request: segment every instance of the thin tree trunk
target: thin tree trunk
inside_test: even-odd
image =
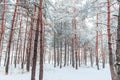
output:
[[[67,60],[66,56],[67,58],[66,48],[67,48],[66,44],[67,46],[66,41],[66,37],[65,40],[65,51],[64,62],[64,68],[66,65],[66,58]]]
[[[8,74],[9,68],[10,57],[10,53],[11,45],[13,34],[14,23],[16,15],[17,7],[18,6],[15,6],[14,15],[13,14],[12,24],[9,37],[8,48],[7,46],[8,50],[7,48],[8,52],[7,53],[8,57],[7,55],[7,60],[5,69],[5,73]],[[16,0],[16,5],[18,2],[18,0]]]
[[[60,53],[59,48],[59,39],[57,39],[57,66],[59,66],[59,51]]]
[[[74,47],[75,47],[75,44],[74,44],[74,36],[72,36],[72,66],[74,68],[75,67],[75,63],[74,63],[76,61],[74,60],[74,56],[75,56],[74,50],[75,48]],[[73,28],[73,33],[76,31],[74,30],[75,20],[74,19],[72,20],[72,28]],[[74,34],[73,34],[74,35]]]
[[[67,51],[68,49],[67,53],[68,51],[67,62],[67,66],[69,66],[70,58],[69,46],[69,43],[68,46]]]
[[[87,67],[87,51],[85,50],[87,50],[85,46],[84,49],[84,62]]]
[[[72,62],[72,66],[74,69],[74,39],[72,37],[72,56],[71,61],[72,59],[71,64]]]
[[[98,53],[98,29],[96,32],[96,65],[98,70],[99,70],[99,66]],[[98,28],[98,12],[96,18],[97,16],[97,23],[95,24],[97,24],[96,28]]]
[[[80,61],[81,57],[80,53],[81,55],[81,49],[79,47],[78,52],[78,56],[79,68],[81,64],[81,59]]]
[[[25,32],[24,36],[25,34],[24,40],[23,53],[22,58],[22,62],[21,67],[23,70],[24,66],[24,62],[25,52],[26,46],[26,42],[27,30],[28,22],[28,18],[27,16],[26,27]]]
[[[44,41],[43,34],[44,34],[43,31],[44,29],[42,23],[42,4],[43,0],[40,0],[40,4],[39,7],[40,5],[39,9],[39,13],[40,25],[40,49],[41,47],[40,52],[40,62],[39,75],[39,80],[43,80],[43,60],[44,50],[43,45],[44,47],[43,39]]]
[[[102,60],[102,67],[105,68],[105,56],[104,47],[103,40],[102,29],[101,32],[101,48]]]
[[[77,38],[76,33],[75,34],[75,58],[76,64],[75,68],[78,69],[78,58],[77,45]],[[76,32],[76,19],[74,19],[74,24],[75,32]]]
[[[91,67],[93,67],[93,59],[92,48],[90,51],[90,57]]]
[[[33,27],[33,24],[34,20],[32,18],[31,22],[32,20],[31,25],[29,35],[29,41],[28,42],[29,46],[27,56],[27,63],[26,67],[28,72],[29,72],[30,66],[30,62],[31,60],[30,61],[31,57],[31,53],[32,49],[31,51],[32,47],[31,49],[32,45],[32,39],[33,35],[32,37],[33,33],[32,31]]]
[[[54,67],[56,67],[56,36],[54,31]]]
[[[59,57],[60,61],[60,68],[62,68],[62,37],[60,40],[60,59]],[[62,29],[60,30],[62,31]],[[60,33],[62,34],[62,32]],[[62,27],[62,26],[61,25],[61,27]]]
[[[22,21],[22,20],[21,18],[20,25],[18,36],[17,43],[16,53],[14,57],[14,65],[16,69],[17,58],[18,59],[17,57],[19,57],[18,52],[19,47],[18,49],[18,47],[20,40],[21,33],[21,29],[22,25],[21,27]]]

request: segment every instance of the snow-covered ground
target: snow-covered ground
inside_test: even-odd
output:
[[[82,66],[77,70],[76,70],[71,67],[65,67],[61,69],[59,67],[55,68],[51,65],[49,64],[44,65],[45,68],[44,69],[44,80],[111,80],[110,78],[110,74],[109,67],[107,64],[105,69],[100,68],[102,69],[98,70],[94,67],[93,68],[89,67]],[[15,68],[10,68],[10,72],[9,75],[5,75],[4,71],[4,67],[0,67],[0,80],[31,80],[31,73],[29,72],[27,72],[23,70],[18,70],[21,68],[13,69]],[[38,80],[38,77],[39,73],[38,75],[39,68],[37,68],[36,76],[36,80]]]

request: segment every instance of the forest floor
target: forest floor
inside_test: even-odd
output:
[[[68,66],[61,69],[58,67],[54,68],[53,65],[49,64],[45,64],[44,67],[44,80],[111,80],[110,77],[109,65],[107,64],[105,69],[101,68],[100,67],[100,71],[99,69],[98,71],[96,67],[92,67],[92,68],[88,66],[89,67],[82,66],[77,70],[73,69],[73,68]],[[31,77],[31,72],[28,72],[24,70],[20,70],[20,67],[15,68],[17,69],[11,68],[14,66],[10,66],[9,75],[5,75],[4,68],[5,67],[0,67],[0,80],[32,80],[30,79]],[[39,67],[37,67],[36,74],[36,80],[38,80],[39,76],[38,78],[39,74],[38,75],[39,71],[38,73],[39,70]]]

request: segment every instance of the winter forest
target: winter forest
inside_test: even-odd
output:
[[[0,80],[120,80],[120,0],[0,0]]]

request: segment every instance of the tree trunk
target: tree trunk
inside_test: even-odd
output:
[[[59,66],[59,51],[60,53],[59,48],[59,39],[57,39],[57,66]]]
[[[97,29],[96,34],[96,65],[98,70],[99,70],[99,66],[98,53],[98,29]],[[97,28],[98,28],[98,12],[96,18],[97,16],[97,22],[96,25],[97,23]]]
[[[92,48],[90,51],[90,57],[91,67],[93,67],[93,59]]]
[[[16,49],[16,53],[14,57],[14,65],[16,69],[17,58],[18,59],[17,57],[19,57],[18,52],[18,46],[20,43],[19,44],[20,40],[21,33],[21,29],[22,25],[21,27],[22,21],[22,20],[21,18],[20,25],[18,36],[17,43],[16,47],[17,45]]]
[[[40,49],[41,47],[40,52],[40,62],[39,75],[39,80],[43,80],[43,60],[44,50],[43,45],[44,47],[43,39],[44,41],[43,36],[43,32],[44,28],[43,30],[42,19],[42,0],[40,0],[40,6],[39,4],[40,8],[39,6],[39,11],[40,25]]]
[[[101,49],[102,61],[102,67],[105,68],[105,56],[104,47],[103,40],[102,29],[101,32]]]
[[[65,51],[64,62],[64,68],[66,65],[66,55],[67,57],[66,51],[66,46],[67,48],[66,44],[67,46],[66,41],[66,37],[65,39]]]
[[[60,39],[60,68],[62,68],[62,43],[63,45],[62,37]],[[62,36],[62,32],[63,23],[61,21],[61,35],[59,36]]]
[[[31,51],[32,47],[31,49],[32,45],[32,39],[33,35],[32,37],[33,33],[32,31],[33,29],[33,24],[34,20],[32,19],[31,18],[32,23],[31,21],[31,25],[29,33],[29,39],[28,43],[29,45],[27,55],[27,63],[26,68],[27,66],[27,70],[28,72],[30,68],[30,64],[31,54],[32,49]]]
[[[111,18],[110,13],[111,15],[110,10],[110,5],[111,7],[110,2],[110,0],[107,0],[107,6],[108,4],[107,11],[108,11],[107,16],[107,20],[108,18],[107,23],[107,27],[108,39],[108,43],[109,57],[109,62],[111,74],[112,80],[116,79],[115,78],[115,74],[113,60],[113,56],[112,51],[111,38],[110,25],[111,25],[110,20]]]
[[[85,50],[87,50],[85,46],[84,49],[84,62],[87,67],[87,51]]]
[[[80,68],[81,61],[80,58],[81,60],[81,56],[80,53],[81,55],[81,50],[79,46],[78,53],[78,58],[79,66]]]
[[[54,67],[56,67],[56,35],[54,31]]]
[[[116,67],[117,77],[116,76],[117,79],[115,80],[119,79],[117,80],[120,80],[120,3],[119,5],[119,9],[118,20],[117,33],[117,37],[116,50],[116,63],[115,67],[116,65],[115,69]]]
[[[74,39],[72,37],[72,56],[71,61],[73,69],[74,67]]]
[[[24,66],[24,61],[25,53],[26,45],[26,41],[27,37],[26,39],[27,34],[27,30],[28,22],[28,18],[27,16],[26,27],[25,32],[24,37],[25,35],[24,40],[24,44],[23,49],[22,62],[21,67],[23,70]]]
[[[8,45],[7,49],[8,47],[7,51],[8,49],[7,56],[8,54],[7,59],[5,70],[5,73],[8,74],[9,67],[10,57],[10,53],[11,45],[13,34],[14,23],[16,15],[17,7],[18,6],[15,6],[14,15],[13,14],[12,25],[10,31],[9,40]],[[16,5],[18,2],[18,0],[16,0]]]
[[[69,45],[68,43],[67,52],[68,52],[67,57],[67,66],[69,66],[70,58],[69,46]]]
[[[37,22],[35,35],[34,46],[33,58],[32,61],[33,59],[32,65],[32,69],[31,80],[35,80],[36,67],[37,57],[37,51],[38,45],[39,31],[39,26],[41,25],[40,21],[41,23],[41,8],[40,10],[41,7],[40,7],[38,13],[38,17]],[[40,0],[40,4],[41,2],[41,0]],[[41,6],[41,4],[39,5]]]

